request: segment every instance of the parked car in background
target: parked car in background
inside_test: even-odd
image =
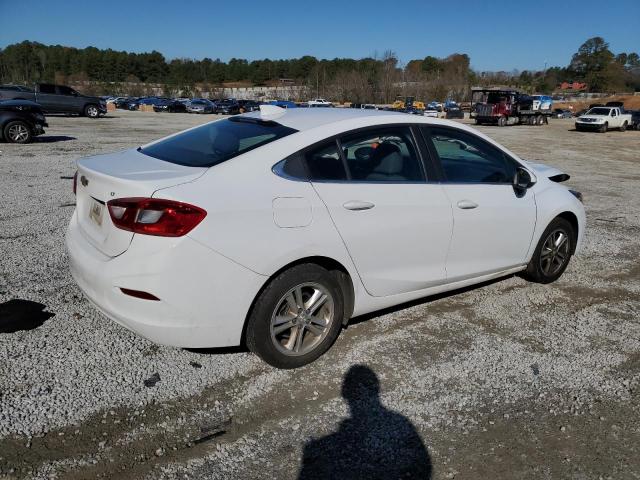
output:
[[[438,112],[441,112],[443,109],[443,104],[437,101],[433,101],[429,103],[428,103],[426,107],[426,110],[434,110]]]
[[[213,113],[215,105],[207,99],[192,99],[186,106],[186,111],[190,113],[209,114]]]
[[[556,118],[562,119],[563,118],[571,118],[573,117],[573,113],[569,110],[567,109],[563,109],[557,108],[553,110],[553,117]]]
[[[66,242],[71,273],[82,291],[104,315],[157,343],[179,347],[200,348],[239,345],[243,340],[251,351],[276,368],[295,368],[312,362],[329,349],[350,318],[519,272],[530,281],[547,284],[559,279],[583,241],[586,219],[580,195],[557,182],[569,176],[549,166],[526,162],[470,126],[391,112],[356,109],[282,109],[263,105],[261,111],[211,122],[131,150],[78,160],[76,206],[67,231]]]
[[[632,128],[636,130],[640,130],[640,110],[635,110],[633,111],[629,111],[625,112],[631,114],[631,122],[628,128]]]
[[[632,124],[632,115],[628,113],[622,113],[619,107],[596,107],[590,109],[587,113],[579,117],[575,121],[575,128],[579,131],[598,131],[602,133],[606,132],[611,129],[618,129],[623,132]]]
[[[181,113],[186,112],[186,108],[185,104],[177,100],[171,99],[162,98],[153,104],[153,108],[155,112]]]
[[[48,126],[44,115],[41,106],[34,102],[26,100],[6,100],[0,102],[0,139],[9,143],[29,143],[34,137],[45,133],[44,128]]]
[[[463,119],[464,117],[464,113],[460,106],[457,104],[451,104],[445,108],[445,118],[448,119]]]
[[[438,118],[439,116],[439,112],[435,107],[431,107],[427,106],[427,108],[424,112],[423,115],[426,117],[434,118]]]
[[[273,100],[269,102],[269,105],[278,106],[278,107],[287,109],[292,108],[297,108],[298,106],[295,102],[291,101],[279,100]]]
[[[315,98],[317,99],[310,100],[306,102],[310,107],[315,106],[332,106],[332,103],[322,98]]]
[[[214,113],[218,114],[231,115],[240,114],[240,106],[238,102],[234,99],[226,99],[215,103]]]
[[[261,104],[262,103],[254,100],[238,100],[238,103],[240,107],[240,112],[242,113],[246,113],[258,110]]]
[[[135,97],[118,97],[114,102],[116,109],[129,109],[129,103],[136,100],[138,99]]]
[[[8,84],[6,85],[0,85],[0,91],[12,91],[29,93],[33,93],[33,89],[20,85],[14,85]]]
[[[25,87],[17,89],[12,85],[7,88],[0,87],[0,100],[27,100],[35,102],[39,104],[44,112],[49,113],[57,113],[76,114],[96,119],[99,115],[107,113],[106,105],[105,101],[97,97],[83,95],[72,88],[67,86],[43,83],[35,84],[35,89],[29,89]]]

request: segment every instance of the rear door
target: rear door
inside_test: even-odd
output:
[[[312,184],[324,202],[357,268],[366,289],[372,296],[385,296],[420,290],[446,281],[445,260],[452,231],[452,218],[450,204],[441,186],[436,183],[428,183],[412,129],[407,126],[386,126],[358,131],[305,152],[305,158]]]
[[[424,127],[423,131],[429,147],[439,162],[442,172],[444,189],[452,205],[454,229],[446,266],[449,281],[456,281],[504,270],[525,263],[536,222],[536,206],[534,194],[530,190],[518,196],[513,187],[513,178],[518,164],[501,150],[475,135],[456,128],[442,127]]]
[[[44,111],[56,113],[61,111],[58,97],[56,93],[56,86],[52,84],[39,84],[37,93],[36,97],[36,101],[42,106]]]

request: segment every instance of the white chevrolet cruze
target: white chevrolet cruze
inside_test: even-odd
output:
[[[547,283],[558,279],[581,243],[586,223],[580,194],[558,184],[569,176],[550,167],[527,162],[473,129],[458,123],[397,113],[354,109],[284,109],[263,105],[261,111],[208,123],[132,150],[80,159],[76,179],[77,205],[66,236],[72,275],[89,300],[106,316],[154,342],[180,347],[218,347],[245,344],[269,364],[281,368],[299,367],[316,359],[331,346],[349,318],[412,300],[518,272],[532,281]]]

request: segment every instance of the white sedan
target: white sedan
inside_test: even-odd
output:
[[[272,366],[292,369],[313,361],[328,350],[350,318],[412,300],[518,272],[534,282],[552,282],[562,274],[581,243],[586,223],[580,194],[559,184],[569,176],[550,167],[528,163],[472,128],[454,122],[392,112],[356,109],[285,109],[262,105],[261,111],[210,122],[132,150],[79,159],[76,183],[77,205],[66,236],[72,275],[89,300],[106,316],[154,342],[180,347],[218,347],[244,344]]]

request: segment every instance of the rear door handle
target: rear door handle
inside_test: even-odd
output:
[[[479,206],[478,205],[478,204],[470,200],[459,200],[457,204],[458,208],[463,209],[473,209]]]
[[[353,200],[345,203],[343,205],[344,208],[349,210],[356,211],[367,210],[371,209],[375,206],[373,203],[364,201],[357,201]]]

